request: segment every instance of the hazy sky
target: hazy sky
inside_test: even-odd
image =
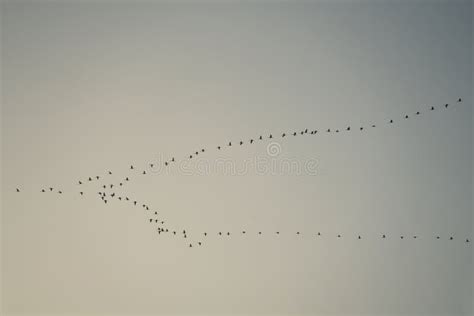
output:
[[[10,1],[1,2],[2,255],[2,307],[4,314],[112,315],[196,315],[473,315],[473,249],[464,239],[473,237],[472,1],[284,1],[170,2],[148,1]],[[126,186],[108,191],[149,205],[170,230],[187,231],[188,237],[157,233],[157,224],[149,222],[150,212],[114,198],[105,206],[97,193],[101,185],[121,182],[127,175],[132,179]],[[173,157],[177,160],[167,172],[148,167]],[[319,131],[317,135],[281,136],[306,129]],[[98,175],[102,179],[79,187],[77,181]],[[289,162],[301,170],[283,173],[280,167]],[[207,151],[187,163],[186,157],[204,147]],[[237,173],[218,170],[221,163]],[[53,187],[55,192],[41,193],[41,188]],[[261,134],[266,139],[250,145]],[[232,234],[219,237],[219,231]]]

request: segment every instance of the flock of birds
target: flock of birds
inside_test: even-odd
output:
[[[140,169],[133,165],[130,165],[129,170],[135,174],[123,177],[121,181],[117,183],[111,183],[107,180],[107,176],[112,176],[113,172],[107,171],[104,176],[89,176],[84,180],[80,180],[76,183],[81,189],[77,192],[81,196],[85,196],[86,192],[85,188],[86,183],[102,182],[96,187],[96,193],[100,198],[104,204],[109,204],[109,201],[116,200],[128,203],[132,206],[137,207],[141,207],[146,213],[147,222],[154,224],[158,224],[157,230],[158,234],[170,234],[174,236],[181,236],[187,240],[189,233],[184,229],[171,229],[164,226],[165,221],[158,218],[158,211],[151,208],[148,204],[141,202],[126,195],[120,195],[114,192],[114,188],[121,188],[133,178],[138,175],[142,175],[153,174],[145,169]],[[329,128],[321,130],[310,130],[306,128],[300,131],[284,132],[276,134],[271,133],[267,136],[260,135],[247,141],[241,140],[237,142],[228,141],[225,145],[218,145],[214,148],[218,151],[224,150],[225,147],[237,146],[242,146],[245,144],[251,144],[268,139],[273,139],[279,137],[273,135],[280,135],[281,138],[290,137],[295,137],[299,135],[317,135],[321,133],[337,133],[357,131],[362,132],[367,129],[373,129],[384,124],[370,124],[367,126],[346,126],[340,129],[333,129]],[[196,246],[203,246],[203,240],[212,235],[220,237],[230,236],[232,232],[223,232],[219,231],[212,234],[204,232],[198,237],[198,241],[193,244]],[[184,159],[194,159],[198,156],[208,152],[204,147],[187,154]],[[50,187],[40,189],[40,193],[54,192],[59,194],[63,194],[63,190]],[[174,156],[168,160],[163,162],[164,167],[168,167],[177,162]],[[420,235],[413,235],[409,236],[402,235],[395,237],[398,239],[419,239]],[[318,238],[323,236],[321,232],[315,232],[304,234]],[[426,112],[434,111],[439,109],[433,105],[427,108]],[[284,232],[276,231],[265,234],[277,236]],[[389,125],[394,124],[395,120],[391,118],[384,123]],[[263,236],[263,231],[252,232],[255,236]],[[361,241],[362,236],[355,234],[351,237]],[[381,234],[379,238],[384,239],[389,238],[389,234]],[[146,166],[153,168],[157,166],[157,163],[150,163]],[[443,239],[438,234],[431,237],[436,240]],[[243,230],[238,235],[248,235],[250,232]],[[422,111],[417,111],[412,115],[416,117],[421,115]],[[304,235],[299,231],[287,234],[295,235]],[[448,103],[439,108],[447,109],[450,105]],[[411,115],[405,114],[402,119],[409,119]],[[470,239],[468,238],[464,239],[465,244],[470,244]],[[339,239],[344,237],[341,234],[332,237]],[[455,103],[461,103],[463,99],[459,98]],[[454,240],[454,236],[448,236],[448,240]],[[21,193],[20,188],[16,188],[16,192]],[[194,247],[191,241],[189,248]]]

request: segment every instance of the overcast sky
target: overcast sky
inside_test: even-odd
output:
[[[2,235],[2,303],[4,314],[117,315],[210,315],[356,315],[473,315],[473,249],[465,240],[473,238],[472,27],[472,1],[287,1],[169,2],[149,1],[1,1]],[[116,196],[104,204],[97,192],[113,183]],[[163,220],[170,232],[158,234],[155,219]],[[176,161],[164,170],[163,163],[174,157]],[[288,162],[296,169],[286,172]]]

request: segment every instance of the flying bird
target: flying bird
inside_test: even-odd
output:
[[[449,105],[450,104],[445,104],[445,108],[447,108]]]
[[[250,139],[250,144],[251,144],[255,141],[253,139]]]
[[[83,192],[81,190],[80,195],[83,195]]]
[[[350,131],[350,126],[345,129],[348,131]]]
[[[243,143],[243,141],[240,141],[240,145],[244,144]]]
[[[83,183],[80,181],[78,181],[78,184],[81,185]]]
[[[457,102],[462,102],[462,99],[460,97]]]
[[[282,137],[285,137],[287,135],[284,133],[283,132]]]
[[[16,188],[16,192],[20,192],[19,188]]]

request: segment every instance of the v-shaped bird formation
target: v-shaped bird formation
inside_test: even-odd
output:
[[[81,197],[98,196],[104,204],[109,205],[111,201],[117,201],[128,204],[133,207],[141,208],[145,213],[145,217],[148,222],[155,225],[158,235],[165,234],[190,240],[190,230],[165,227],[166,220],[158,216],[159,212],[147,204],[139,201],[124,193],[120,194],[115,192],[114,188],[122,188],[133,179],[138,181],[140,177],[153,175],[147,168],[155,168],[160,162],[150,162],[140,168],[136,165],[132,164],[127,168],[128,172],[123,176],[121,181],[117,183],[112,183],[106,178],[114,173],[109,170],[102,175],[89,176],[82,180],[77,180],[78,192],[67,192]],[[259,238],[270,236],[277,238],[283,238],[291,236],[296,236],[300,238],[312,238],[316,240],[336,238],[341,240],[352,239],[362,241],[370,238],[408,240],[444,240],[455,241],[454,235],[442,237],[436,233],[431,236],[422,236],[417,234],[407,235],[392,235],[382,232],[377,236],[365,236],[356,233],[346,234],[324,234],[320,231],[307,232],[297,231],[279,231],[268,232],[259,231],[251,232],[244,229],[238,232],[223,231],[213,232],[204,232],[193,234],[193,241],[187,243],[189,248],[201,246],[212,237],[219,238],[230,238],[236,236],[248,238],[252,236]],[[275,139],[277,134],[281,138],[295,137],[299,136],[338,133],[359,133],[395,124],[399,120],[406,120],[412,118],[408,113],[397,118],[389,118],[385,122],[371,123],[364,126],[349,125],[337,128],[310,129],[306,128],[296,131],[285,131],[278,133],[269,133],[265,135],[258,135],[250,139],[234,141],[227,141],[222,144],[216,145],[209,148],[202,148],[191,151],[181,159],[183,160],[196,159],[200,155],[212,153],[212,148],[216,151],[222,151],[234,144],[243,148],[267,140]],[[413,117],[420,117],[425,113],[429,113],[437,110],[450,108],[450,104],[447,103],[441,106],[429,106],[423,111],[419,110],[413,113]],[[62,195],[64,190],[47,186],[39,190],[43,193],[54,193]],[[161,164],[166,168],[179,161],[173,156]],[[470,245],[470,238],[459,238],[455,240],[460,240]],[[15,192],[22,193],[21,188],[17,187]],[[463,99],[459,98],[455,103],[461,103]],[[96,183],[95,187],[91,188],[89,184]]]

